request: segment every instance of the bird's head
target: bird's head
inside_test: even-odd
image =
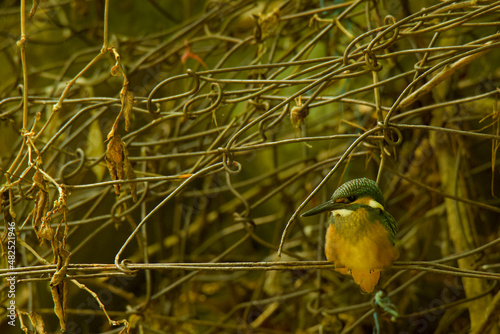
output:
[[[384,210],[384,201],[382,193],[376,182],[367,178],[357,178],[344,183],[334,192],[330,200],[322,204],[307,211],[300,216],[304,217],[314,215],[322,212],[329,211],[345,216],[349,215],[354,210],[360,207],[360,205],[366,205]]]

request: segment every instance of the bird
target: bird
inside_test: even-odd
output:
[[[381,270],[390,266],[399,256],[399,252],[395,244],[396,234],[398,229],[396,221],[390,213],[385,210],[385,205],[382,193],[376,182],[367,178],[358,178],[346,182],[336,189],[330,200],[303,213],[302,217],[310,216],[327,211],[331,212],[325,240],[325,253],[327,260],[335,263],[335,271],[345,275],[351,275],[355,282],[364,293],[372,293],[379,280]]]

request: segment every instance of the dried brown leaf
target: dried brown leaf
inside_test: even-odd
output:
[[[59,320],[62,333],[66,331],[66,325],[65,321],[66,313],[66,308],[65,303],[66,305],[67,291],[67,286],[65,280],[59,284],[54,286],[51,286],[51,290],[52,296],[54,303],[54,311]]]
[[[128,152],[126,148],[124,147],[125,166],[125,170],[126,174],[128,180],[132,180],[136,179],[136,175],[128,158]],[[131,192],[132,197],[134,202],[138,201],[137,200],[136,182],[130,182],[129,185]]]
[[[130,119],[133,107],[134,97],[134,96],[133,92],[129,91],[128,88],[128,82],[126,82],[123,87],[120,93],[120,97],[122,105],[120,114],[123,112],[125,120],[125,130],[128,132],[130,128]]]
[[[67,235],[68,231],[65,229],[61,229],[62,224],[59,224],[57,227],[55,232],[54,233],[54,241],[57,242],[61,243]]]
[[[34,185],[35,185],[39,188],[45,191],[47,191],[46,181],[45,180],[42,173],[38,170],[37,170],[34,175],[33,178]]]
[[[50,223],[51,219],[46,219],[47,218],[42,218],[42,222],[40,228],[37,232],[37,237],[42,240],[42,244],[44,239],[45,240],[51,241],[54,235],[53,230],[50,225]]]
[[[57,261],[57,270],[54,274],[50,282],[50,286],[54,286],[59,284],[64,281],[63,280],[66,275],[67,266],[69,265],[70,255],[71,255],[69,251],[68,251],[63,248],[58,248],[57,255],[56,253]]]
[[[34,312],[30,312],[28,315],[33,327],[34,327],[35,331],[35,333],[42,334],[46,334],[47,332],[45,329],[45,324],[42,317],[38,314]]]
[[[32,224],[35,232],[38,238],[44,238],[40,235],[40,231],[42,224],[42,219],[46,216],[49,206],[49,197],[47,192],[39,188],[39,189],[36,195],[35,201],[35,205],[33,209],[33,219]]]
[[[119,136],[116,136],[111,138],[108,144],[106,154],[106,160],[109,172],[113,180],[124,180],[126,179],[133,180],[137,177],[128,158],[128,152],[123,141],[121,140]],[[136,183],[134,182],[129,184],[134,202],[137,201]],[[116,195],[120,195],[121,188],[121,184],[115,184],[115,191]]]
[[[54,303],[54,311],[59,320],[62,333],[66,331],[66,325],[65,321],[66,317],[67,286],[65,279],[66,275],[66,272],[70,257],[70,253],[60,247],[57,255],[56,253],[57,263],[57,270],[50,281],[50,285],[52,296]]]
[[[112,180],[123,180],[124,172],[124,148],[123,143],[118,135],[111,138],[107,146],[106,155],[105,157],[108,169],[110,173]],[[114,184],[116,196],[120,194],[120,184]]]

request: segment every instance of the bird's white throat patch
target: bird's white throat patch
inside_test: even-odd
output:
[[[344,217],[348,216],[354,212],[352,210],[344,209],[337,209],[339,210],[335,210],[331,211],[331,212],[334,216],[337,215]]]

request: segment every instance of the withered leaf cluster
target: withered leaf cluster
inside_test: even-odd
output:
[[[107,166],[111,176],[112,180],[132,180],[136,178],[135,173],[128,158],[128,152],[123,141],[117,131],[119,120],[123,113],[125,121],[125,130],[129,132],[131,121],[130,122],[134,99],[134,94],[128,88],[129,82],[121,66],[120,56],[114,47],[109,49],[114,55],[116,62],[111,71],[112,76],[118,76],[122,74],[124,78],[124,82],[120,93],[121,105],[121,109],[107,137],[108,141],[105,158]],[[132,181],[129,185],[133,201],[137,201],[136,183]],[[114,185],[116,195],[119,196],[121,192],[121,184]]]
[[[32,211],[32,225],[35,232],[38,238],[41,242],[52,239],[52,232],[50,224],[47,220],[47,214],[49,207],[49,197],[48,188],[46,183],[41,172],[38,169],[33,176],[33,183],[32,187],[30,191],[36,189],[35,202],[34,207]]]
[[[28,192],[36,191],[32,213],[32,225],[37,237],[41,242],[47,241],[51,243],[54,257],[54,261],[57,265],[57,269],[50,282],[50,287],[54,304],[54,311],[59,319],[61,329],[64,333],[66,329],[65,319],[66,309],[66,295],[67,291],[66,280],[66,269],[69,263],[70,253],[65,247],[65,240],[69,231],[66,215],[68,211],[66,204],[67,194],[64,185],[57,185],[59,196],[54,202],[52,209],[49,212],[49,192],[48,185],[41,170],[38,167],[33,177],[33,184]],[[44,324],[42,319],[38,314],[30,313],[28,316],[33,326],[37,328],[37,332],[41,333],[45,332]],[[55,230],[55,232],[51,225],[53,217],[57,212],[63,216],[61,222]],[[64,223],[65,228],[61,230],[62,223]]]
[[[58,247],[58,252],[56,255],[57,266],[57,270],[52,277],[49,285],[51,289],[51,292],[54,303],[54,311],[59,320],[62,333],[66,331],[66,313],[67,291],[66,272],[69,262],[70,256],[70,252],[61,247]]]
[[[132,180],[136,178],[135,173],[128,158],[128,152],[123,141],[121,140],[120,136],[116,134],[110,138],[107,147],[105,157],[108,169],[113,180],[126,180],[124,179]],[[130,182],[129,185],[134,202],[137,201],[136,182]],[[121,184],[115,184],[114,186],[116,195],[119,196],[121,191]]]

